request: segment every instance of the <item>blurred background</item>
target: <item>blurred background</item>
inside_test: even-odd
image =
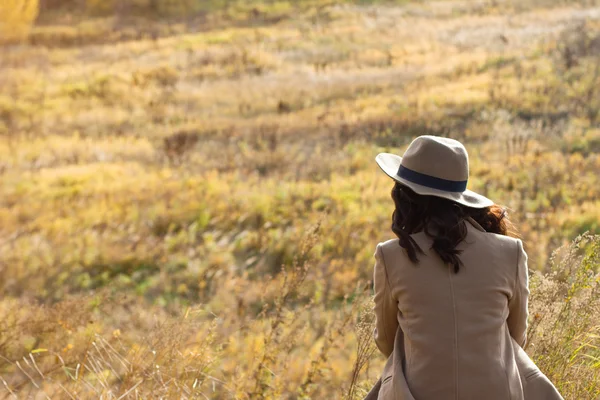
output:
[[[402,153],[413,138],[426,133],[462,140],[469,152],[472,167],[469,187],[507,207],[523,238],[531,271],[530,353],[568,399],[600,399],[600,282],[598,271],[600,215],[600,4],[594,0],[371,1],[363,0],[1,0],[0,9],[0,395],[9,398],[169,398],[262,399],[361,398],[377,378],[384,361],[372,347],[371,285],[375,244],[391,238],[391,182],[373,163],[377,152]]]

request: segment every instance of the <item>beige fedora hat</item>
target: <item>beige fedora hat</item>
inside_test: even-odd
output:
[[[467,189],[469,170],[468,154],[464,146],[459,142],[452,139],[434,136],[424,135],[413,140],[402,157],[387,153],[377,154],[376,161],[379,166],[387,175],[421,195],[427,195],[445,198],[473,208],[483,208],[495,204],[491,200]]]

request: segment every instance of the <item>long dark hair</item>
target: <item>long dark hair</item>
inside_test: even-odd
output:
[[[496,205],[480,209],[468,207],[446,199],[433,196],[419,195],[406,186],[396,182],[391,194],[395,204],[395,209],[392,216],[392,230],[399,239],[399,245],[405,249],[410,260],[415,264],[419,262],[417,253],[424,254],[421,248],[410,235],[422,231],[433,240],[432,248],[446,264],[453,267],[454,272],[457,273],[462,265],[459,255],[461,251],[457,247],[465,238],[467,234],[467,228],[464,220],[470,216],[488,232],[509,236],[518,237],[515,227],[508,219],[506,209]]]

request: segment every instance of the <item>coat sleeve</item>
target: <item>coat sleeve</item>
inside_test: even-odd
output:
[[[378,245],[374,255],[375,259],[374,274],[374,310],[376,318],[376,326],[374,332],[374,338],[377,346],[382,353],[388,358],[393,351],[393,349],[396,331],[398,328],[397,314],[398,310],[397,301],[393,298],[391,290],[386,267],[380,244]]]
[[[528,297],[529,297],[528,277],[527,256],[523,248],[521,240],[518,240],[517,257],[517,267],[515,285],[512,296],[509,300],[509,315],[507,321],[508,327],[511,335],[520,346],[523,348],[527,340]]]

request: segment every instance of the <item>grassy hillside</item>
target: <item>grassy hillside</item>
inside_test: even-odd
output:
[[[471,188],[509,207],[529,254],[532,290],[529,352],[568,399],[597,399],[600,395],[600,248],[600,128],[600,9],[594,1],[461,2],[457,1],[340,2],[309,0],[301,2],[206,2],[191,15],[162,20],[147,14],[120,15],[88,8],[71,14],[59,9],[42,13],[25,42],[0,47],[0,396],[26,398],[45,394],[51,398],[192,398],[287,399],[360,398],[377,378],[384,360],[372,349],[370,282],[375,244],[391,238],[391,182],[373,163],[378,151],[401,153],[417,134],[443,135],[464,141],[471,157]]]

